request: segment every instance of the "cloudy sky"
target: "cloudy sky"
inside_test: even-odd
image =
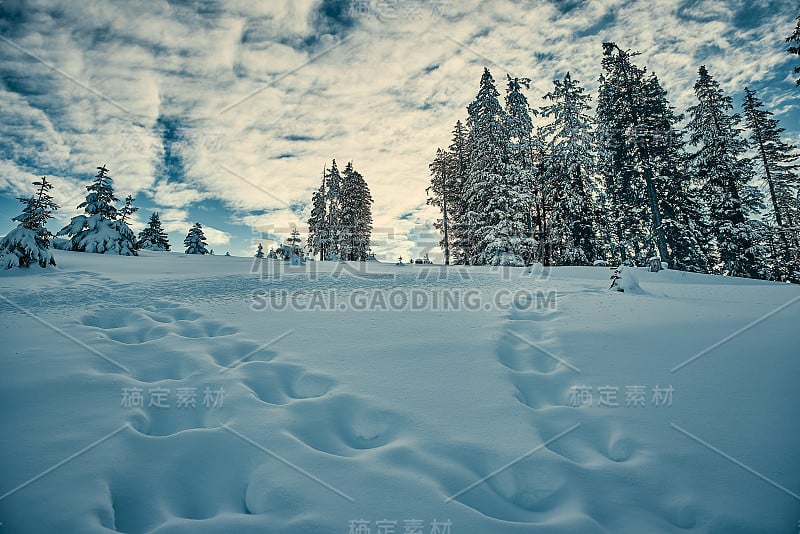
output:
[[[464,118],[485,65],[501,85],[507,73],[533,79],[528,98],[537,107],[555,79],[569,71],[595,96],[603,40],[642,52],[638,62],[658,74],[674,106],[682,112],[693,103],[692,87],[698,67],[704,63],[740,105],[744,86],[754,88],[787,129],[787,140],[800,143],[800,88],[794,87],[792,69],[799,61],[785,52],[784,38],[793,30],[798,4],[787,0],[266,0],[155,0],[140,2],[117,0],[0,0],[0,235],[9,230],[21,207],[14,197],[31,192],[30,182],[44,174],[51,178],[61,208],[50,229],[57,229],[75,214],[98,164],[110,167],[119,198],[133,194],[140,209],[133,228],[138,231],[153,211],[159,211],[177,251],[191,222],[203,222],[210,244],[217,254],[253,255],[253,238],[285,236],[295,224],[305,234],[310,199],[326,162],[352,160],[373,189],[376,251],[387,257],[418,255],[430,238],[435,211],[425,205],[429,161],[438,145],[447,145],[454,121]]]

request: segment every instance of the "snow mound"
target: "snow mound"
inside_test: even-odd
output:
[[[611,278],[612,282],[610,289],[614,289],[619,292],[624,292],[638,294],[642,294],[644,293],[639,284],[639,279],[636,267],[621,266],[615,270],[615,271]]]

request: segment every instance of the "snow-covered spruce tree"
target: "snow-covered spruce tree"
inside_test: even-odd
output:
[[[508,74],[505,101],[505,114],[508,143],[509,164],[507,168],[507,183],[510,195],[514,202],[512,209],[518,209],[522,211],[513,214],[516,222],[515,235],[519,235],[518,251],[525,264],[532,264],[535,256],[536,244],[533,234],[532,203],[536,177],[534,160],[535,146],[534,126],[531,117],[536,111],[531,109],[522,88],[529,89],[530,79],[513,78]]]
[[[800,55],[800,14],[797,18],[797,23],[793,33],[788,37],[786,38],[786,42],[790,43],[794,43],[786,50],[791,54]],[[800,66],[796,66],[793,71],[797,74],[800,73]],[[796,82],[797,85],[800,86],[800,78],[798,78]]]
[[[763,264],[766,254],[759,242],[761,238],[756,232],[753,225],[748,223],[748,215],[759,208],[761,200],[758,191],[748,185],[752,170],[751,162],[745,155],[747,144],[738,125],[741,119],[739,115],[733,113],[732,97],[726,95],[704,66],[701,66],[694,90],[698,102],[689,109],[690,120],[687,126],[690,136],[690,143],[698,148],[691,158],[695,174],[702,181],[701,195],[709,211],[710,227],[716,242],[716,272],[727,275],[755,278],[769,278],[768,268]]]
[[[342,188],[342,179],[334,158],[331,164],[325,175],[326,189],[326,225],[328,233],[328,242],[325,259],[339,260],[340,256],[340,242],[342,230],[342,200],[341,196]]]
[[[261,243],[259,243],[258,246],[256,253],[254,257],[258,259],[263,259],[265,256],[263,249],[263,247]]]
[[[455,174],[451,174],[451,154],[441,148],[437,148],[435,159],[429,165],[431,176],[431,183],[426,189],[428,205],[433,205],[441,210],[442,217],[433,224],[443,234],[440,244],[445,256],[445,265],[450,265],[451,249],[451,244],[453,240],[452,228],[454,219],[453,206],[460,202],[460,186],[455,182],[457,178]]]
[[[170,247],[167,233],[163,229],[158,213],[156,212],[151,215],[147,226],[140,232],[138,237],[137,248],[146,250],[157,251],[169,251]]]
[[[184,241],[184,245],[187,247],[185,251],[186,254],[197,254],[204,255],[209,253],[207,246],[206,238],[204,234],[200,223],[195,223],[193,227],[189,231]]]
[[[451,263],[462,265],[468,263],[471,252],[471,246],[468,240],[462,223],[465,210],[463,189],[466,182],[469,170],[469,131],[459,119],[455,125],[452,132],[451,143],[448,148],[449,156],[447,160],[449,166],[446,172],[453,190],[452,202],[448,203],[448,215],[450,215],[449,236],[451,240]]]
[[[640,143],[646,141],[650,149],[653,172],[653,181],[657,196],[663,231],[670,254],[672,268],[697,272],[709,272],[708,258],[709,248],[705,236],[708,232],[702,203],[692,183],[692,174],[688,165],[683,135],[678,126],[684,117],[676,114],[666,98],[666,93],[654,73],[645,79],[643,87],[643,119],[638,138]]]
[[[756,152],[755,164],[768,189],[768,210],[769,233],[775,235],[774,243],[778,246],[773,252],[776,262],[773,268],[775,279],[799,281],[796,277],[800,275],[800,223],[797,210],[797,198],[800,191],[800,157],[795,146],[787,144],[781,139],[781,135],[785,130],[779,126],[779,122],[772,117],[773,113],[764,109],[762,102],[751,89],[745,88],[744,110],[745,124],[750,131],[750,148]]]
[[[297,228],[293,228],[285,243],[278,246],[276,250],[271,250],[268,257],[291,261],[297,260],[304,261],[304,253],[300,244],[302,241],[300,234]]]
[[[32,182],[37,188],[35,195],[29,198],[18,198],[25,206],[21,214],[12,218],[20,224],[0,240],[0,261],[5,268],[22,267],[26,268],[37,262],[43,269],[49,265],[56,266],[55,261],[50,250],[50,240],[53,236],[46,227],[48,219],[52,218],[52,212],[59,208],[49,193],[53,186],[43,176],[41,180]]]
[[[301,241],[300,234],[296,227],[292,229],[289,239],[287,237],[287,243],[288,247],[292,254],[302,257],[303,255],[302,247],[300,245]]]
[[[353,261],[367,261],[370,244],[373,221],[371,212],[373,201],[369,188],[364,178],[353,166],[352,162],[348,162],[342,173],[342,180],[340,200],[341,212],[341,219],[340,228],[342,228],[340,241],[341,257],[346,260]]]
[[[135,213],[140,209],[137,207],[133,207],[134,199],[132,195],[128,195],[125,200],[125,205],[119,212],[121,222],[128,224],[127,223],[127,218]]]
[[[623,84],[624,76],[620,75],[621,66],[633,70],[627,59],[618,65],[612,44],[604,45],[603,72],[599,78],[600,84],[596,111],[597,131],[597,169],[602,182],[606,210],[604,216],[608,230],[609,262],[622,263],[637,255],[642,248],[649,248],[649,243],[645,243],[649,234],[645,225],[646,205],[642,193],[644,186],[639,167],[632,154],[635,144],[630,142],[629,135],[631,119],[629,110],[628,91]],[[641,78],[637,68],[635,78]]]
[[[469,147],[470,156],[469,171],[464,188],[465,210],[463,217],[466,233],[472,244],[470,263],[476,265],[501,265],[524,266],[524,234],[525,224],[524,213],[526,205],[515,184],[509,181],[508,133],[504,110],[498,99],[499,94],[489,70],[484,69],[476,99],[468,107],[468,126],[470,130]]]
[[[138,211],[139,207],[133,207],[134,199],[132,195],[128,195],[125,200],[125,206],[119,210],[118,215],[120,216],[117,222],[121,238],[124,242],[124,246],[130,250],[138,250],[138,241],[135,235],[129,225],[128,220],[129,217]]]
[[[646,71],[633,64],[631,59],[639,54],[621,50],[615,43],[603,43],[603,55],[597,111],[598,133],[598,168],[601,174],[611,210],[610,218],[613,225],[615,259],[622,261],[629,259],[641,264],[653,250],[665,261],[670,261],[654,179],[652,144],[647,135],[645,78]]]
[[[74,216],[70,223],[59,231],[57,235],[67,235],[71,237],[70,243],[72,251],[95,253],[114,253],[122,255],[137,255],[133,233],[125,222],[118,219],[118,213],[113,204],[118,200],[114,195],[112,178],[108,174],[109,170],[103,166],[97,168],[98,172],[93,182],[85,188],[89,191],[85,201],[77,207],[84,209],[85,215]]]
[[[329,233],[327,211],[327,188],[326,183],[327,169],[323,169],[323,175],[320,187],[312,194],[312,208],[310,217],[308,221],[309,231],[307,241],[308,247],[312,256],[318,255],[321,261],[326,259],[329,245]]]
[[[550,123],[542,128],[547,153],[543,166],[543,192],[550,210],[545,239],[554,265],[588,265],[598,257],[596,242],[596,207],[592,196],[597,187],[593,181],[595,148],[594,144],[593,119],[589,114],[591,97],[585,93],[579,82],[573,79],[568,71],[563,80],[554,80],[554,89],[543,97],[551,103],[542,108],[542,115],[551,119]]]

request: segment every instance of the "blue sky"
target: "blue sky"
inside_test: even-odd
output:
[[[454,121],[464,118],[485,65],[499,82],[509,73],[533,79],[528,100],[537,107],[555,79],[569,71],[595,96],[603,40],[642,52],[638,62],[657,73],[679,113],[692,104],[696,71],[703,63],[740,106],[744,86],[754,88],[787,130],[787,141],[800,142],[800,89],[794,86],[792,69],[799,61],[785,52],[784,38],[792,31],[798,6],[785,0],[504,0],[271,0],[267,2],[195,0],[136,2],[112,0],[0,0],[0,234],[9,230],[21,207],[14,197],[30,193],[30,182],[43,174],[51,178],[61,208],[50,228],[56,230],[75,214],[98,164],[110,167],[120,199],[133,193],[140,209],[133,228],[138,231],[153,211],[159,211],[177,251],[191,223],[201,221],[214,251],[251,256],[261,236],[285,237],[295,224],[305,234],[309,200],[326,162],[351,160],[368,181],[374,195],[375,249],[382,257],[417,256],[439,238],[430,229],[437,212],[424,204],[429,162],[437,146],[447,144]]]

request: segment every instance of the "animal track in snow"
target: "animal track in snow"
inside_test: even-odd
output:
[[[540,410],[550,408],[554,406],[567,406],[568,395],[568,391],[566,387],[562,385],[560,380],[557,381],[549,379],[552,377],[526,373],[517,373],[510,378],[517,391],[517,399],[527,406],[535,410]]]
[[[292,364],[252,362],[243,364],[241,368],[243,377],[241,381],[262,402],[275,405],[284,405],[293,401],[320,397],[329,392],[335,381],[322,375],[307,373],[303,367]]]
[[[190,310],[174,309],[161,314],[138,309],[116,308],[101,308],[82,317],[79,324],[101,330],[109,339],[124,344],[141,344],[160,339],[172,334],[182,337],[193,339],[211,337],[228,336],[236,333],[237,329],[213,320],[204,319]],[[176,317],[194,317],[190,319],[181,319]]]
[[[287,407],[292,413],[292,421],[289,425],[289,432],[299,441],[316,450],[337,456],[350,457],[371,449],[375,449],[391,443],[406,425],[401,415],[385,409],[372,407],[367,401],[350,394],[341,394],[333,397],[292,404]]]

